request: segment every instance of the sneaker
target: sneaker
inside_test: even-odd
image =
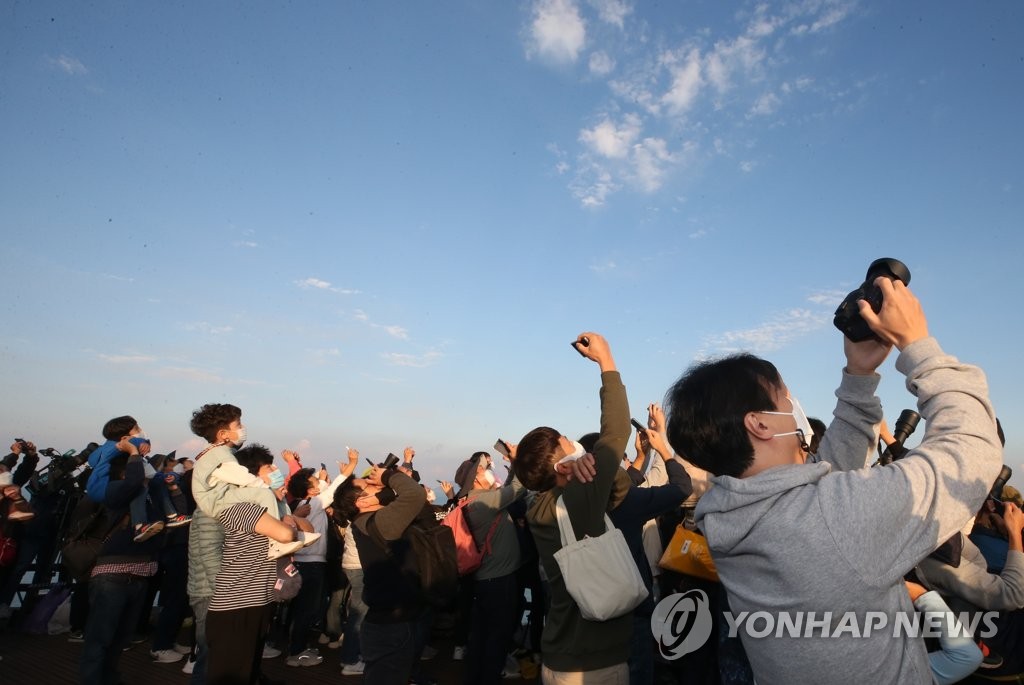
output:
[[[1001,667],[1003,664],[1003,658],[998,654],[990,650],[987,644],[982,641],[978,641],[978,646],[982,653],[983,659],[978,669],[995,669]]]
[[[337,649],[341,646],[344,638],[340,637],[336,640],[332,640],[327,644],[328,648],[333,649]]]
[[[184,655],[188,655],[193,651],[191,646],[175,643],[172,648],[175,651],[179,653]]]
[[[141,524],[137,524],[134,529],[135,533],[134,538],[134,542],[141,542],[146,540],[163,531],[165,524],[158,520],[157,522]]]
[[[276,648],[269,644],[265,644],[263,648],[262,657],[264,659],[270,659],[278,657],[282,654],[281,650]]]
[[[516,679],[521,677],[520,667],[518,661],[509,654],[506,658],[506,664],[502,671],[501,677],[505,679]]]
[[[71,630],[68,635],[68,643],[80,643],[84,642],[84,631],[80,630]]]
[[[455,646],[453,652],[452,659],[456,661],[460,661],[464,660],[466,651],[466,646]]]
[[[299,654],[287,657],[286,665],[292,667],[306,667],[320,665],[323,661],[323,657],[319,655],[315,649],[307,649]]]
[[[271,539],[268,551],[268,559],[276,559],[293,554],[304,546],[303,542],[299,541],[287,543],[282,543]]]
[[[24,521],[33,519],[35,517],[35,513],[31,511],[13,511],[8,514],[7,519],[11,521]]]
[[[321,537],[321,533],[311,532],[306,532],[304,531],[300,534],[302,535],[301,540],[303,548],[304,547],[311,545],[317,541]]]
[[[169,515],[167,517],[166,528],[173,528],[188,525],[192,522],[192,517],[185,515]]]
[[[342,664],[342,676],[351,675],[359,675],[364,673],[365,667],[365,663],[361,660],[353,664]]]
[[[196,661],[191,658],[187,660],[182,669],[183,674],[192,675]]]
[[[430,646],[426,645],[423,649],[420,659],[423,661],[431,660],[437,655],[438,651],[437,649]]]
[[[172,649],[152,651],[149,652],[154,661],[158,663],[174,663],[180,661],[184,655]]]

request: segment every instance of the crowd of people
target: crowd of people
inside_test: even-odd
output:
[[[353,448],[332,476],[327,466],[305,467],[298,453],[284,450],[282,471],[268,447],[248,442],[240,407],[209,403],[192,412],[190,427],[208,446],[197,455],[152,454],[150,440],[132,415],[110,419],[80,468],[41,473],[36,445],[19,438],[0,465],[0,618],[8,618],[25,571],[48,574],[53,560],[62,560],[59,580],[70,585],[69,639],[83,642],[79,670],[83,685],[117,683],[120,652],[147,626],[156,594],[161,608],[149,640],[157,664],[179,663],[195,685],[267,682],[260,663],[282,657],[290,668],[325,667],[325,650],[338,649],[334,669],[372,684],[431,683],[428,658],[437,632],[449,629],[465,685],[489,685],[536,670],[547,684],[755,683],[953,683],[976,675],[1024,673],[1024,522],[1019,493],[1005,486],[1001,434],[981,370],[946,354],[930,335],[920,303],[901,282],[878,279],[885,300],[877,312],[864,302],[859,310],[874,336],[858,343],[844,337],[844,361],[831,424],[809,418],[772,363],[745,353],[703,362],[689,368],[633,432],[626,389],[607,340],[593,331],[579,335],[573,347],[600,370],[600,430],[574,439],[547,425],[471,455],[442,486],[443,501],[419,478],[412,447],[367,468]],[[892,349],[927,428],[919,445],[907,450],[888,430],[876,391],[880,367]],[[633,577],[568,564],[568,556],[593,543],[624,554]],[[670,571],[665,556],[687,554],[693,539],[704,539],[714,561],[707,575]],[[637,597],[627,606],[596,617],[590,600],[622,594]],[[934,634],[892,628],[917,612],[933,619]],[[871,465],[880,445],[898,458]],[[67,482],[57,493],[40,482],[59,477]],[[690,536],[681,548],[672,542],[683,530]]]

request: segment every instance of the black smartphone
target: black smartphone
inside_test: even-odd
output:
[[[584,347],[589,347],[589,337],[584,336],[577,340],[572,341],[570,344],[574,350],[578,352],[582,356],[586,359],[586,355],[581,351],[577,345]]]
[[[638,432],[643,433],[647,433],[648,427],[642,424],[635,419],[631,418],[631,423]]]
[[[510,458],[510,450],[507,442],[499,438],[494,444],[494,449],[504,456],[506,459]]]

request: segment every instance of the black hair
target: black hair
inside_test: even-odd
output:
[[[580,437],[578,441],[583,447],[585,452],[592,454],[597,442],[600,438],[600,432],[591,432]]]
[[[129,433],[138,426],[137,422],[132,416],[126,415],[111,419],[103,426],[102,433],[103,437],[107,440],[111,440],[118,441]]]
[[[250,443],[235,452],[235,457],[239,464],[248,470],[252,475],[258,475],[259,471],[262,466],[273,464],[274,460],[273,453],[265,446],[259,443]]]
[[[772,411],[776,409],[772,391],[782,386],[782,381],[776,367],[769,362],[749,354],[738,354],[720,359],[702,362],[690,367],[668,391],[665,398],[668,441],[676,452],[695,465],[715,475],[740,476],[753,462],[754,452],[744,422],[747,413],[755,411]]]
[[[228,428],[232,422],[240,419],[242,412],[238,407],[230,404],[207,404],[194,411],[190,423],[191,431],[196,435],[205,439],[211,443],[215,442],[217,433],[219,430]]]
[[[354,478],[348,478],[336,489],[332,503],[333,513],[332,518],[338,525],[347,526],[360,514],[356,500],[363,494],[363,487],[356,484]]]
[[[543,493],[555,486],[556,481],[552,458],[558,449],[561,433],[550,427],[538,427],[529,432],[520,440],[513,466],[514,474],[527,489]]]
[[[809,445],[809,454],[817,454],[822,439],[827,429],[826,424],[820,419],[813,417],[808,417],[808,421],[814,433]]]
[[[307,497],[309,489],[309,479],[315,476],[315,470],[312,468],[302,468],[294,473],[289,480],[287,486],[287,493],[294,499],[303,499]]]

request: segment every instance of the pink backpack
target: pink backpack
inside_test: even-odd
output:
[[[471,500],[467,497],[462,499],[454,509],[448,513],[441,523],[452,529],[455,541],[457,568],[460,576],[470,575],[479,569],[485,556],[491,553],[491,541],[504,511],[499,511],[488,532],[482,550],[477,546],[464,509]]]

